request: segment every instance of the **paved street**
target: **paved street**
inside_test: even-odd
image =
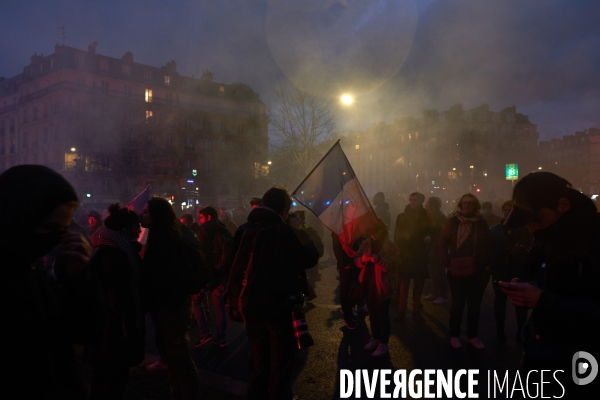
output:
[[[346,333],[339,310],[338,280],[335,264],[332,260],[321,261],[318,267],[318,279],[315,283],[317,297],[305,306],[308,324],[316,345],[297,355],[294,377],[294,393],[302,400],[339,399],[339,369],[376,369],[454,369],[471,368],[481,370],[481,379],[486,370],[515,370],[520,357],[520,346],[513,340],[516,332],[513,307],[509,305],[507,312],[507,328],[508,344],[496,344],[493,314],[493,291],[490,283],[487,289],[482,310],[480,338],[488,347],[483,351],[477,351],[466,343],[460,351],[451,348],[448,336],[448,308],[425,302],[423,318],[414,318],[409,311],[403,323],[393,323],[390,341],[390,356],[375,360],[362,349],[369,339],[368,318],[359,315],[359,329],[350,333]],[[241,324],[232,323],[228,348],[222,349],[210,343],[199,349],[191,350],[198,367],[203,395],[209,399],[242,399],[247,387],[250,349]],[[149,319],[148,324],[147,355],[143,365],[131,369],[131,378],[126,391],[126,400],[159,399],[168,399],[168,384],[166,371],[147,372],[144,367],[157,359],[153,328]],[[197,327],[193,324],[190,335],[193,344],[198,338]],[[393,305],[391,311],[394,315],[397,307]]]

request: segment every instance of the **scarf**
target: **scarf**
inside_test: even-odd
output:
[[[125,253],[130,263],[130,289],[134,305],[135,319],[139,326],[143,326],[144,316],[141,301],[141,281],[140,277],[141,271],[138,255],[134,248],[130,243],[127,237],[121,232],[116,231],[103,227],[99,232],[97,239],[98,245],[99,247],[93,251],[92,258],[95,256],[100,246],[107,246],[119,249]]]
[[[482,217],[480,213],[476,213],[473,217],[467,217],[459,211],[456,216],[460,222],[458,227],[457,238],[457,249],[460,247],[471,233],[473,228],[473,224],[476,224]]]

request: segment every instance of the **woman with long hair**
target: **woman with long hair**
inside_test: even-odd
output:
[[[141,244],[137,241],[140,231],[139,216],[133,211],[115,204],[108,207],[109,215],[105,222],[105,227],[100,232],[97,239],[99,246],[93,255],[91,263],[91,270],[98,277],[107,306],[102,341],[91,348],[91,359],[94,371],[90,392],[90,399],[122,399],[125,386],[129,377],[129,367],[139,364],[144,359],[145,329],[145,313],[142,306],[141,289],[141,273],[142,261],[139,255]]]
[[[449,323],[451,338],[451,345],[455,348],[461,348],[460,334],[463,311],[466,305],[468,309],[467,322],[467,337],[470,344],[478,350],[483,350],[486,346],[478,339],[478,329],[480,313],[480,307],[485,289],[490,278],[491,266],[490,256],[493,250],[493,239],[488,226],[480,213],[481,207],[478,199],[473,194],[467,193],[462,196],[458,202],[458,209],[454,216],[448,219],[442,230],[438,243],[440,256],[444,265],[448,270],[447,277],[452,297]]]
[[[389,233],[387,226],[382,219],[378,217],[376,228],[372,234],[364,239],[361,243],[355,259],[356,266],[360,269],[359,280],[366,292],[366,301],[369,314],[372,337],[364,348],[368,351],[373,351],[372,356],[379,357],[389,353],[388,343],[390,331],[390,325],[389,308],[393,291],[395,286],[392,281],[397,276],[400,262],[399,250],[396,244],[388,239]]]
[[[186,254],[186,245],[179,229],[179,222],[171,205],[167,200],[156,197],[149,200],[140,214],[140,221],[143,227],[149,229],[146,252],[144,258],[143,280],[144,294],[156,331],[156,342],[161,358],[168,366],[171,397],[179,399],[197,399],[199,383],[195,364],[189,353],[189,331],[192,312],[190,289],[190,262]]]

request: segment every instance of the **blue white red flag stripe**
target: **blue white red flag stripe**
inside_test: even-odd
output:
[[[352,245],[360,236],[369,232],[371,228],[375,226],[377,217],[338,141],[323,158],[292,194],[295,199],[313,212],[326,227],[339,236],[340,241],[349,255],[353,256]]]
[[[132,200],[128,202],[126,206],[128,209],[132,210],[138,214],[140,214],[143,208],[150,198],[151,190],[151,186],[149,185]]]

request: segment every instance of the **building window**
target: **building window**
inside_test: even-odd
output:
[[[226,133],[227,131],[227,122],[224,120],[221,121],[221,125],[220,129],[221,133]]]
[[[500,122],[500,115],[498,113],[494,113],[493,116],[493,121],[496,123]]]
[[[109,93],[109,82],[107,81],[101,81],[101,91],[104,93]]]
[[[103,193],[112,193],[112,184],[111,180],[107,179],[103,179],[102,182],[102,189]]]
[[[165,75],[164,77],[164,81],[165,85],[169,86],[170,84],[170,77],[169,75]]]
[[[514,114],[510,113],[507,116],[507,122],[510,123],[514,123]]]
[[[44,127],[43,132],[43,136],[42,140],[44,144],[48,143],[48,127]]]
[[[100,67],[101,71],[106,72],[108,72],[109,68],[109,60],[107,59],[101,59],[100,62]]]
[[[22,119],[23,123],[27,123],[28,121],[28,115],[27,110],[23,110],[22,117]]]
[[[244,126],[242,125],[238,125],[237,132],[238,135],[242,135],[244,132]]]
[[[166,93],[166,101],[168,105],[172,105],[172,93]]]
[[[174,146],[174,140],[172,136],[168,136],[167,139],[167,147],[170,148]]]
[[[153,115],[153,111],[147,110],[146,113],[146,124],[147,124],[151,123]]]
[[[147,69],[144,69],[143,71],[144,79],[151,79],[152,75],[152,74],[151,70]]]
[[[38,109],[39,108],[35,107],[33,109],[33,119],[32,117],[33,121],[34,121],[38,119]]]
[[[131,75],[131,66],[129,65],[122,65],[122,72],[123,74],[128,76]]]
[[[203,130],[206,132],[210,132],[211,130],[211,125],[210,121],[206,118],[204,119],[203,120]]]
[[[219,92],[220,94],[224,94],[225,93],[225,89],[223,85],[220,85],[219,88]]]
[[[146,89],[145,92],[145,100],[147,103],[151,103],[152,101],[152,90],[150,89]]]

